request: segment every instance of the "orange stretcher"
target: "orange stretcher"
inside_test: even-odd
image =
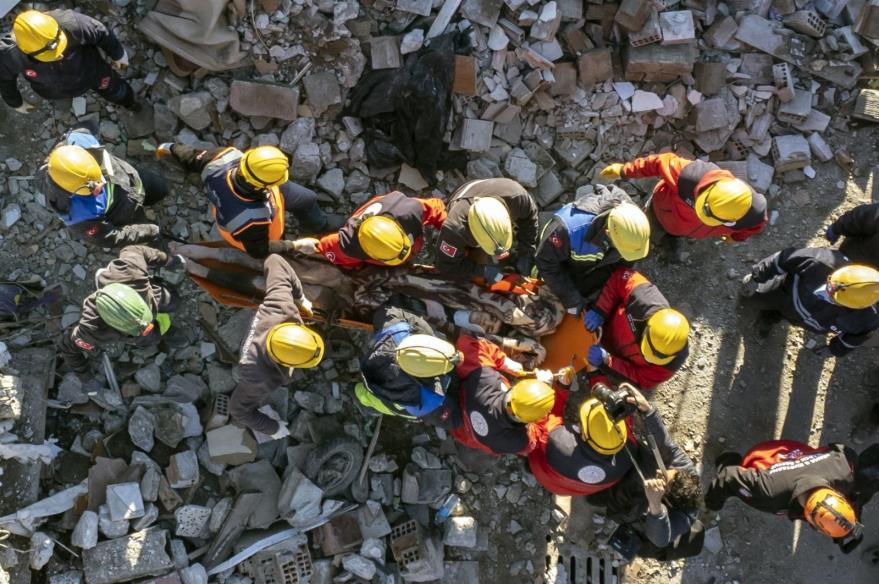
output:
[[[541,337],[539,341],[546,351],[546,357],[539,367],[556,371],[567,366],[573,366],[576,371],[586,369],[588,364],[587,359],[589,348],[598,341],[599,337],[594,333],[586,330],[580,318],[566,313],[558,328],[553,333]],[[249,294],[208,278],[189,274],[190,278],[221,305],[246,308],[256,308],[262,300],[258,294]],[[215,273],[230,274],[240,274],[245,281],[262,275],[258,272],[249,268],[212,259],[199,259],[198,263]],[[532,279],[516,282],[508,279],[489,287],[494,292],[517,294],[533,294],[538,286],[542,285],[541,281]],[[341,327],[373,332],[371,323],[349,318],[343,314],[333,318],[330,323]],[[314,311],[316,320],[327,323],[328,313],[320,307],[319,300],[315,300]],[[225,242],[208,242],[199,244],[208,247],[228,247]]]

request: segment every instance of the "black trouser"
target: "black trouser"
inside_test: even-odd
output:
[[[317,194],[312,190],[291,181],[287,182],[280,186],[280,191],[284,199],[286,211],[292,213],[305,231],[322,231],[327,223],[327,216],[319,206],[317,200]]]
[[[151,206],[163,200],[170,192],[169,184],[166,178],[158,173],[148,170],[136,168],[144,188],[144,206]]]
[[[689,531],[683,534],[674,542],[670,545],[664,548],[658,548],[646,538],[642,538],[642,545],[638,552],[639,557],[651,558],[660,561],[672,561],[695,556],[700,554],[704,544],[704,527],[699,520],[693,522]]]

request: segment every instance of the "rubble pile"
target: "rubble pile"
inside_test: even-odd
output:
[[[879,28],[879,0],[584,1],[580,0],[258,0],[235,23],[248,65],[223,73],[174,74],[163,52],[135,29],[153,2],[118,0],[107,20],[133,57],[128,81],[151,104],[135,115],[83,97],[39,122],[32,153],[0,162],[0,235],[20,250],[10,280],[32,268],[47,280],[63,281],[67,299],[48,329],[54,335],[79,319],[78,300],[90,292],[90,275],[112,256],[88,249],[59,228],[32,176],[64,131],[88,123],[98,126],[101,140],[118,155],[149,166],[157,145],[168,140],[200,147],[277,145],[291,157],[291,179],[317,189],[324,205],[348,213],[370,197],[396,189],[422,195],[437,178],[435,193],[445,196],[466,179],[508,176],[530,189],[545,212],[573,199],[606,163],[667,150],[710,159],[774,197],[782,184],[815,179],[819,163],[852,164],[848,153],[834,145],[834,132],[848,125],[847,113],[862,121],[879,121],[879,90],[855,88],[861,78],[875,79]],[[52,390],[47,434],[54,437],[41,446],[13,444],[19,385],[14,373],[0,375],[0,457],[44,463],[40,513],[0,518],[0,527],[30,540],[28,563],[52,584],[110,584],[135,580],[163,584],[371,581],[443,581],[478,582],[479,560],[497,561],[506,575],[531,579],[544,572],[532,527],[551,526],[563,540],[565,516],[516,460],[468,465],[442,430],[389,424],[393,437],[369,452],[375,422],[355,408],[350,389],[358,377],[359,333],[334,338],[330,357],[269,399],[271,411],[290,422],[291,437],[275,441],[229,423],[229,396],[236,383],[235,359],[253,312],[215,308],[190,287],[174,347],[106,349],[113,364],[86,384],[69,373]],[[452,115],[444,138],[450,151],[466,154],[465,164],[428,177],[409,164],[384,169],[369,163],[363,123],[343,111],[350,92],[369,71],[397,69],[433,39],[452,29],[469,36],[471,50],[455,58]],[[199,183],[165,166],[176,191],[155,210],[168,237],[194,241],[218,239]],[[40,331],[26,327],[0,344],[0,367],[6,355],[40,339]],[[490,533],[508,532],[520,548],[522,560],[499,559]],[[0,581],[23,560],[6,549],[0,556]],[[184,289],[183,275],[167,272],[164,279]],[[636,195],[643,185],[623,185]]]

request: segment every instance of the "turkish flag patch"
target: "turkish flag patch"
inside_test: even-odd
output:
[[[101,78],[98,89],[103,90],[107,89],[109,86],[111,79],[110,77],[103,77],[105,78]]]
[[[558,235],[554,234],[550,237],[550,242],[553,246],[557,248],[561,248],[562,244],[562,243]]]
[[[446,255],[450,257],[455,257],[458,251],[458,248],[450,244],[443,240],[440,245],[440,251]]]
[[[27,78],[37,78],[38,74],[35,70],[31,69],[25,69],[24,73]]]
[[[85,231],[86,236],[95,236],[98,232],[98,226],[92,226]]]
[[[74,342],[80,348],[86,351],[92,351],[94,348],[94,346],[80,338],[76,338]]]

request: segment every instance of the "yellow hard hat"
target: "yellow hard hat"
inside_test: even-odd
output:
[[[401,264],[409,258],[412,250],[412,243],[399,222],[389,217],[378,215],[373,215],[364,219],[357,229],[358,242],[369,257],[384,264],[392,266]]]
[[[827,283],[827,291],[836,303],[847,308],[858,309],[868,308],[879,301],[879,272],[874,268],[862,265],[850,265],[838,269],[831,274]]]
[[[676,355],[686,347],[690,328],[687,318],[677,310],[670,308],[664,308],[653,314],[648,320],[642,336],[640,347],[642,355],[647,362],[657,365],[664,365],[673,361]]]
[[[603,455],[612,455],[622,450],[628,437],[627,426],[623,420],[614,423],[599,400],[591,397],[580,406],[579,414],[582,436],[590,448]]]
[[[545,418],[553,408],[555,401],[555,392],[551,386],[541,381],[532,378],[518,381],[510,389],[507,400],[509,410],[516,419],[524,423],[536,422]]]
[[[634,261],[645,258],[649,252],[650,236],[650,224],[644,212],[634,204],[628,203],[622,203],[611,210],[608,217],[607,226],[607,232],[612,244],[618,251],[621,257],[627,261]]]
[[[285,154],[275,146],[266,145],[253,148],[246,151],[239,163],[239,171],[244,179],[249,183],[260,188],[264,188],[281,185],[289,179],[289,162]]]
[[[699,219],[704,225],[717,226],[728,224],[733,224],[746,215],[752,204],[752,189],[743,181],[736,178],[724,178],[713,183],[699,193],[695,202],[695,210]]]
[[[16,44],[21,52],[42,62],[49,62],[56,61],[62,58],[68,44],[68,39],[56,20],[47,14],[34,10],[29,10],[19,14],[12,25]]]
[[[491,197],[482,197],[474,199],[468,211],[468,218],[469,230],[482,250],[496,260],[504,259],[509,255],[513,240],[513,233],[511,219],[507,207],[501,200]]]
[[[462,359],[461,353],[456,350],[454,346],[446,341],[431,335],[423,334],[415,334],[407,337],[398,345],[395,352],[397,361],[402,370],[413,377],[422,378],[428,378],[443,375],[451,371]]]
[[[311,368],[316,366],[321,360],[324,354],[324,341],[316,332],[302,325],[295,323],[281,323],[271,328],[267,336],[266,349],[271,359],[282,366],[292,368]]]
[[[836,538],[842,538],[848,536],[855,528],[857,524],[856,513],[846,498],[834,489],[828,488],[816,488],[810,494],[804,506],[804,519],[818,531],[829,537]]]
[[[104,179],[99,163],[86,149],[76,145],[64,145],[58,147],[51,152],[48,161],[48,173],[53,182],[66,192],[74,194],[87,196],[92,195],[95,189]]]

